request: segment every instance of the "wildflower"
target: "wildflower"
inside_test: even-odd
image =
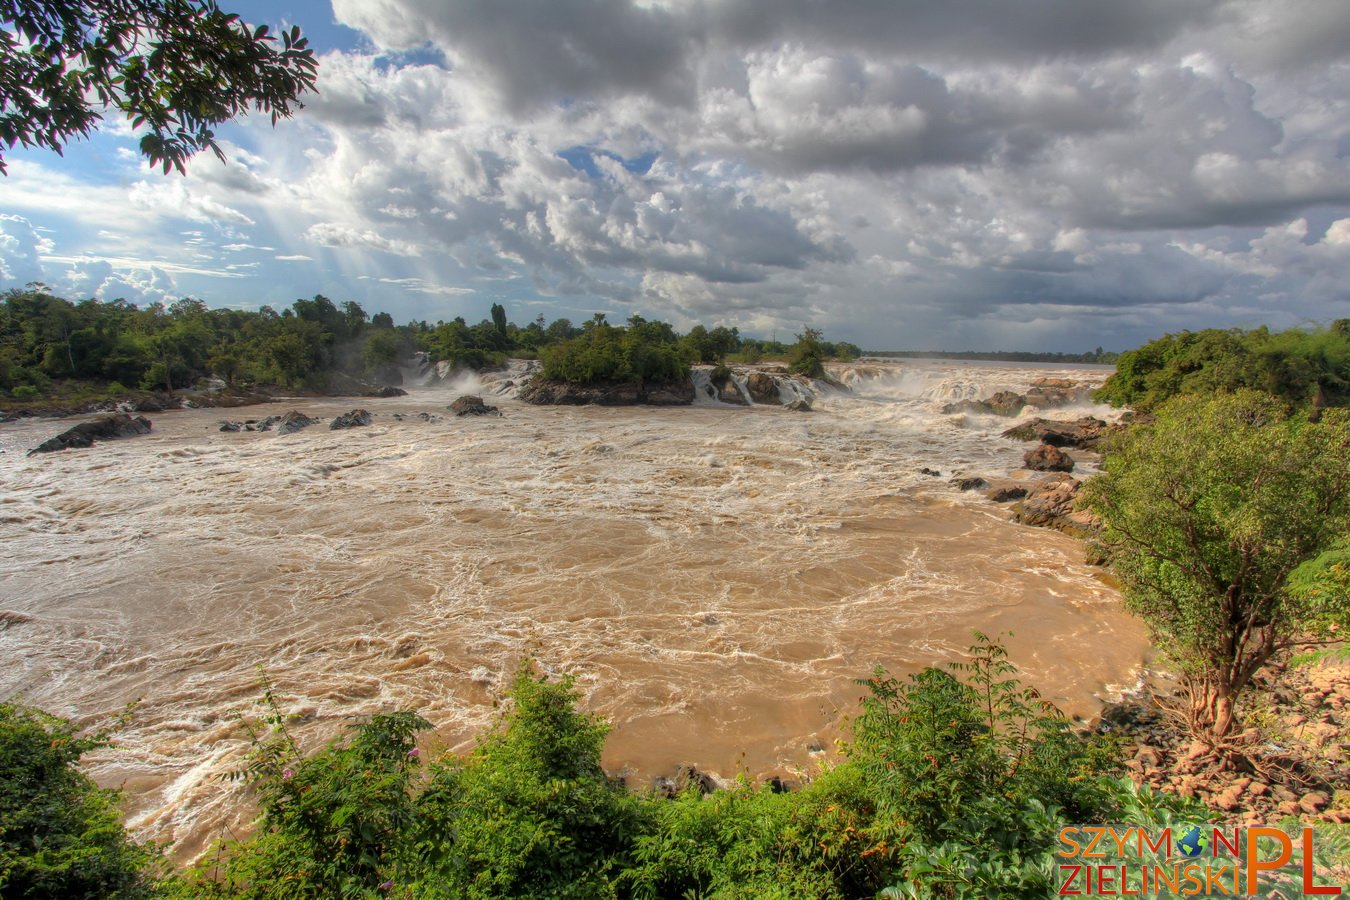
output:
[[[293,777],[293,772],[289,767],[282,770],[282,776],[283,780],[288,780]]]
[[[386,880],[378,885],[378,889],[385,891],[391,890],[395,883],[391,880]]]
[[[419,748],[414,747],[407,752],[407,756],[412,759],[420,758],[420,752]]]

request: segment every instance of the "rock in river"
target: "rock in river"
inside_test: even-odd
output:
[[[46,441],[29,451],[27,455],[70,449],[91,447],[96,440],[107,440],[150,433],[151,421],[142,416],[133,416],[126,414],[109,415],[77,425]]]
[[[447,408],[458,416],[471,415],[475,416],[492,415],[501,415],[497,407],[485,404],[481,397],[474,395],[463,395],[454,400]]]
[[[330,424],[330,429],[335,430],[346,429],[355,427],[368,426],[372,420],[371,414],[363,409],[355,409],[350,412],[337,417]]]
[[[1033,450],[1027,452],[1024,456],[1024,464],[1026,468],[1037,471],[1070,472],[1074,467],[1074,462],[1072,458],[1055,446],[1048,444],[1042,444]]]

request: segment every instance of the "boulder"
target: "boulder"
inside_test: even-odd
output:
[[[378,398],[388,398],[408,395],[407,391],[401,388],[386,384],[380,387],[375,391],[374,396]]]
[[[988,487],[989,483],[984,479],[980,477],[959,477],[952,479],[950,483],[960,491],[966,491],[981,490]]]
[[[736,380],[731,377],[726,377],[719,382],[715,382],[718,390],[718,398],[721,402],[734,405],[749,405]]]
[[[337,417],[330,423],[330,430],[336,430],[367,426],[372,422],[372,415],[364,409],[355,409],[350,412]]]
[[[803,398],[799,398],[792,401],[786,405],[786,409],[791,411],[806,412],[814,411],[810,402]]]
[[[1009,438],[1028,441],[1034,440],[1057,447],[1071,447],[1083,449],[1094,449],[1111,429],[1106,422],[1091,416],[1085,416],[1071,422],[1057,421],[1035,418],[1004,431],[1002,435]]]
[[[153,395],[136,399],[132,404],[132,411],[144,413],[147,412],[161,412],[171,408],[171,401],[159,395]]]
[[[717,788],[716,781],[709,775],[700,771],[695,766],[685,764],[679,767],[674,777],[658,777],[654,782],[655,793],[670,800],[689,790],[693,789],[704,795],[712,794]]]
[[[1042,444],[1033,450],[1027,452],[1024,456],[1024,463],[1025,467],[1034,471],[1069,472],[1074,469],[1074,460],[1056,446],[1048,444]]]
[[[475,416],[490,415],[500,415],[497,407],[485,404],[480,396],[472,395],[462,395],[451,403],[447,408],[458,416],[471,415]]]
[[[1009,502],[1019,500],[1025,498],[1028,492],[1026,488],[1022,486],[1005,486],[988,491],[986,498],[994,502]]]
[[[964,400],[944,405],[942,414],[970,413],[1011,417],[1018,415],[1028,400],[1024,395],[1009,391],[1000,391],[982,400]]]
[[[296,410],[292,410],[278,417],[269,416],[258,425],[257,430],[262,431],[274,430],[280,435],[292,434],[312,425],[319,424],[320,420],[316,418],[312,418]]]
[[[772,374],[762,371],[758,371],[750,374],[747,378],[747,388],[753,401],[760,404],[779,403],[780,399],[777,381]]]
[[[1015,502],[1011,510],[1014,521],[1029,525],[1053,528],[1082,539],[1093,537],[1097,530],[1098,523],[1094,516],[1086,511],[1075,510],[1074,504],[1081,482],[1072,478],[1051,478],[1038,482],[1029,488],[1025,497]]]
[[[1026,395],[1026,403],[1042,408],[1069,405],[1089,401],[1093,388],[1091,384],[1079,382],[1071,379],[1044,377],[1033,382]]]
[[[71,449],[86,448],[92,446],[96,441],[114,439],[145,434],[151,431],[151,421],[142,416],[133,416],[123,413],[103,417],[77,425],[46,441],[29,451],[28,455]]]

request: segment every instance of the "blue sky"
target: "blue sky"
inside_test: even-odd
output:
[[[199,157],[184,177],[154,173],[136,156],[133,133],[121,122],[57,155],[9,149],[9,176],[0,180],[0,288],[41,280],[65,296],[150,302],[194,295],[215,306],[278,306],[318,293],[407,319],[483,318],[500,301],[515,321],[608,314],[739,326],[744,333],[788,335],[809,324],[868,348],[1124,349],[1167,331],[1229,325],[1285,327],[1350,315],[1350,5],[1313,0],[1140,0],[1134,3],[863,0],[374,0],[224,4],[253,23],[299,24],[321,55],[319,94],[277,128],[254,118],[221,129],[231,162]]]

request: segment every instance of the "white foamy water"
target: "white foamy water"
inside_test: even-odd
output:
[[[823,392],[809,414],[710,403],[678,409],[527,406],[511,399],[503,377],[384,400],[302,401],[233,410],[193,410],[155,415],[152,435],[28,459],[22,452],[74,423],[70,419],[0,425],[0,692],[93,725],[140,700],[116,750],[94,756],[91,772],[104,784],[126,786],[131,822],[141,835],[176,842],[182,859],[250,817],[241,788],[217,777],[238,765],[248,743],[236,717],[255,714],[261,666],[297,717],[296,732],[311,747],[334,735],[352,715],[414,707],[436,725],[436,745],[463,751],[493,718],[493,702],[523,657],[536,657],[547,671],[576,673],[588,706],[614,722],[605,763],[641,784],[686,762],[724,778],[810,770],[856,708],[859,679],[879,663],[901,672],[953,658],[971,642],[971,630],[1008,631],[1014,659],[1047,696],[1074,712],[1089,716],[1112,687],[1131,683],[1147,649],[1143,634],[1069,537],[1009,523],[1005,509],[949,486],[952,474],[1003,476],[1017,468],[1027,445],[1001,438],[1007,418],[938,414],[942,402],[1026,387],[1036,377],[1102,378],[1102,370],[917,363],[851,367],[839,373],[855,393]],[[335,432],[320,424],[294,435],[218,432],[220,419],[260,418],[295,408],[327,420],[359,404],[376,414],[371,427]],[[501,418],[457,419],[444,408],[458,391],[476,387],[503,410]]]

